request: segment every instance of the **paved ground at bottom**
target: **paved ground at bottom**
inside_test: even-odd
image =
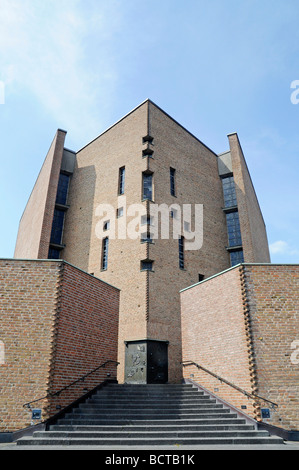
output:
[[[0,444],[0,450],[16,451],[37,450],[65,450],[72,451],[77,450],[102,451],[113,452],[118,450],[121,451],[132,451],[132,454],[135,450],[146,451],[151,450],[155,452],[159,452],[163,453],[164,450],[171,451],[198,451],[211,450],[209,451],[224,450],[228,451],[235,450],[239,451],[243,450],[250,451],[264,450],[268,451],[272,450],[287,451],[293,450],[294,451],[299,451],[299,442],[293,442],[289,441],[282,445],[231,445],[193,446],[153,446],[149,447],[145,446],[116,446],[112,448],[104,446],[19,446],[14,443]]]

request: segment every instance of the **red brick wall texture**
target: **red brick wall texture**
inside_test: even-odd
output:
[[[24,428],[31,424],[31,414],[23,408],[23,404],[46,396],[49,392],[54,393],[94,369],[107,360],[117,361],[119,301],[119,290],[62,261],[38,261],[0,260],[0,314],[1,318],[0,339],[4,345],[4,363],[0,364],[1,384],[0,407],[0,432],[9,432]],[[57,406],[64,407],[107,378],[107,373],[116,378],[116,365],[110,364],[78,385],[72,387],[57,397],[37,402],[33,407],[42,408],[44,420],[57,412]]]
[[[299,310],[298,290],[299,284],[299,265],[269,265],[246,264],[228,270],[181,293],[183,360],[195,362],[250,393],[256,394],[278,404],[276,411],[271,410],[271,418],[263,421],[290,430],[299,430],[299,368],[298,361],[294,360],[294,346],[298,340]],[[260,421],[260,409],[272,407],[267,403],[249,399],[196,367],[184,367],[184,377],[189,379],[192,374],[195,381],[238,408],[246,406],[245,412]]]

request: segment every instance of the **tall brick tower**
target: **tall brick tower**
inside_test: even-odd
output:
[[[237,134],[228,135],[230,150],[218,156],[204,144],[151,101],[147,100],[79,151],[74,153],[64,147],[65,131],[58,130],[21,220],[15,254],[19,258],[60,258],[121,289],[118,356],[120,364],[119,381],[138,383],[147,382],[178,382],[181,378],[181,345],[180,290],[240,262],[270,262],[266,230],[260,209]],[[196,215],[193,209],[197,206],[203,209],[203,242],[194,249],[186,249],[186,243],[196,224]],[[169,236],[163,237],[160,230],[161,212],[155,210],[163,206],[169,209]],[[139,217],[138,236],[130,237],[124,229],[135,221]],[[184,211],[185,206],[191,206],[191,219]],[[136,206],[144,210],[136,215]]]

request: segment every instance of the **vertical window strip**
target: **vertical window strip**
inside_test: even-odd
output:
[[[70,176],[63,173],[61,173],[59,179],[58,187],[57,192],[56,203],[59,204],[66,205],[67,201],[69,186]]]
[[[232,252],[230,254],[231,261],[231,265],[232,267],[239,264],[244,262],[244,255],[243,250],[238,251]]]
[[[65,212],[60,210],[54,209],[54,214],[52,228],[51,234],[50,243],[58,245],[61,245],[64,225]]]
[[[223,190],[225,207],[230,207],[237,206],[237,200],[235,186],[234,178],[235,177],[231,176],[222,179]]]
[[[116,214],[117,214],[117,218],[123,217],[124,213],[124,211],[123,207],[119,208],[118,207]]]
[[[108,254],[109,242],[109,238],[107,237],[103,239],[102,246],[102,270],[107,270],[108,266]]]
[[[242,241],[240,225],[239,216],[238,212],[233,212],[226,215],[227,223],[228,237],[229,245],[230,247],[242,245]]]
[[[60,251],[56,249],[50,248],[49,251],[48,255],[48,259],[60,259]]]
[[[119,195],[120,195],[124,194],[125,190],[125,167],[123,167],[119,169]]]
[[[173,197],[174,196],[176,195],[175,178],[176,170],[172,168],[170,168],[170,193]]]
[[[143,200],[153,200],[153,174],[147,173],[143,173]]]
[[[179,240],[179,265],[180,269],[184,269],[185,265],[184,248],[184,237],[180,237]]]

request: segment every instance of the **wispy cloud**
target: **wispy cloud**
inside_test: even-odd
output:
[[[297,249],[292,248],[287,242],[280,240],[270,244],[270,250],[271,254],[276,255],[297,255],[299,254],[299,250]]]
[[[84,142],[98,134],[101,129],[101,115],[109,105],[109,100],[112,96],[117,79],[117,71],[114,65],[113,58],[109,52],[109,42],[121,21],[119,1],[90,1],[73,0],[69,2],[65,0],[42,2],[34,0],[0,0],[0,45],[1,49],[0,68],[0,79],[6,83],[6,93],[26,93],[35,97],[48,113],[57,121],[58,125],[70,131],[79,144],[84,136]],[[93,37],[96,44],[95,49],[89,50]]]
[[[288,250],[288,245],[286,242],[282,241],[277,241],[271,244],[270,245],[270,250],[271,254],[283,254],[287,252]]]

